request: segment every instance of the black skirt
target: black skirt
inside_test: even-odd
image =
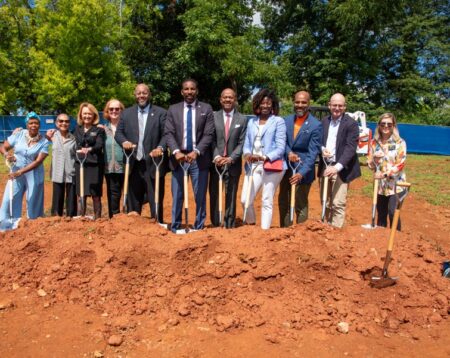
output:
[[[104,165],[92,164],[88,164],[84,163],[84,196],[102,196],[102,192],[104,169]],[[80,165],[77,161],[75,164],[76,180],[76,191],[78,196],[80,196]]]

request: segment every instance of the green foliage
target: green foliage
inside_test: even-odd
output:
[[[55,109],[74,113],[81,102],[88,101],[102,109],[105,102],[112,97],[126,98],[127,94],[132,92],[132,84],[130,72],[123,62],[122,52],[114,47],[120,39],[120,31],[118,14],[114,4],[106,0],[82,0],[75,2],[68,0],[61,0],[57,2],[46,0],[37,3],[35,20],[37,25],[35,46],[29,52],[31,62],[35,69],[36,76],[32,84],[32,89],[37,97],[37,101],[41,106],[41,113]]]
[[[350,110],[363,110],[369,113],[379,113],[391,111],[406,119],[418,115],[431,115],[436,109],[444,108],[449,96],[448,63],[450,53],[448,44],[449,32],[448,20],[450,14],[448,1],[438,0],[431,1],[417,0],[381,1],[359,0],[325,1],[268,0],[262,1],[261,9],[266,30],[266,38],[272,49],[291,64],[289,77],[296,87],[308,89],[317,102],[325,104],[332,93],[339,91],[347,96]],[[433,122],[440,119],[433,116]]]
[[[282,100],[282,114],[291,112],[290,96],[295,89],[310,90],[314,103],[324,105],[332,94],[339,91],[347,97],[349,111],[364,110],[371,118],[387,111],[395,112],[400,121],[449,125],[449,32],[450,6],[447,0],[344,0],[334,1],[312,0],[83,0],[76,1],[64,0],[5,0],[0,2],[0,114],[33,109],[43,113],[58,111],[75,112],[80,102],[90,101],[100,109],[109,98],[118,97],[128,106],[133,102],[132,89],[136,83],[145,82],[151,86],[155,102],[165,106],[180,100],[180,82],[188,76],[199,81],[200,97],[218,107],[218,95],[224,87],[233,87],[245,109],[250,105],[248,101],[255,88],[268,87],[275,89]],[[253,23],[253,17],[258,10],[261,14],[262,27]]]

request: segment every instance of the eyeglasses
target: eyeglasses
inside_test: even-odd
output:
[[[62,123],[69,124],[70,122],[70,120],[58,120],[58,123]]]
[[[391,128],[393,127],[393,123],[384,122],[380,122],[379,125],[381,127],[386,127]]]
[[[115,111],[119,112],[121,109],[122,108],[115,108],[111,107],[107,110],[110,112],[114,112]]]
[[[345,106],[346,105],[336,104],[331,104],[330,106],[333,108],[344,108]]]

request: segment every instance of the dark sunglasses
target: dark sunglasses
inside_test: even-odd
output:
[[[64,123],[69,124],[70,122],[70,120],[58,120],[58,123]]]
[[[120,111],[122,109],[120,108],[113,108],[111,107],[107,110],[110,112],[116,111]]]
[[[380,127],[386,127],[391,128],[393,127],[393,123],[381,122],[379,124]]]

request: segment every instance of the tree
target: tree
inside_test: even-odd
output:
[[[82,101],[89,101],[101,109],[105,102],[112,97],[129,98],[132,91],[132,83],[130,71],[124,64],[122,52],[116,48],[116,43],[120,42],[121,34],[120,21],[116,5],[108,0],[80,0],[75,2],[68,0],[45,0],[37,3],[35,8],[36,40],[29,53],[31,62],[35,69],[35,75],[30,86],[37,97],[37,101],[41,106],[41,113],[54,110],[74,112]]]
[[[32,16],[33,12],[27,1],[3,1],[0,5],[0,31],[1,35],[0,48],[0,113],[8,114],[15,111],[18,108],[31,108],[34,104],[34,97],[29,87],[29,79],[33,77],[33,71],[28,60],[28,53],[32,44],[34,25],[32,21]]]

